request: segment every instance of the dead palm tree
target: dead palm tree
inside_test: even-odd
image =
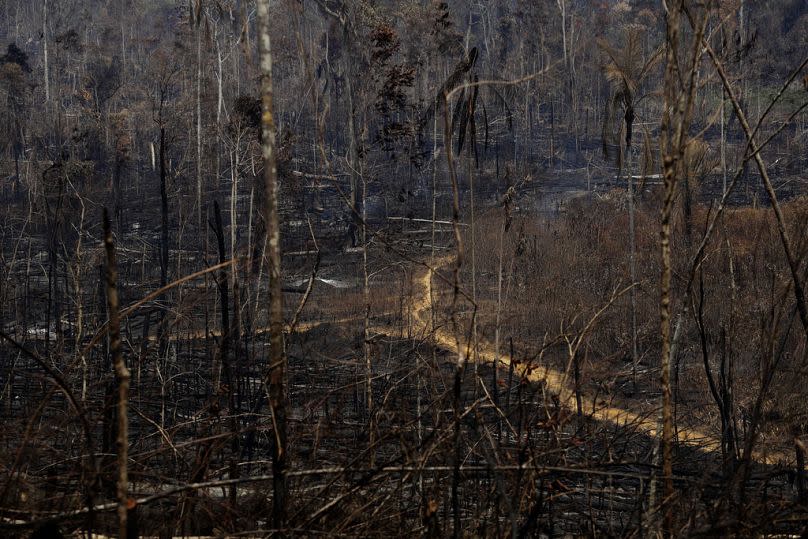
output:
[[[619,185],[625,162],[627,185],[629,220],[630,254],[630,275],[632,283],[636,283],[634,204],[633,180],[631,168],[631,143],[637,105],[650,93],[643,93],[644,82],[662,57],[662,47],[658,48],[646,57],[643,50],[638,27],[634,26],[625,30],[622,48],[614,47],[604,39],[598,39],[598,45],[607,58],[602,69],[611,88],[611,94],[606,103],[603,126],[603,144],[604,156],[609,159],[609,146],[618,146],[617,159],[618,170],[617,181]],[[636,369],[638,362],[636,303],[636,287],[632,287],[630,293],[631,311],[632,359],[632,377],[636,388]],[[644,151],[645,170],[649,168],[651,151]],[[619,121],[619,127],[615,130],[615,121]],[[617,120],[619,112],[622,112],[622,119]],[[649,146],[647,134],[645,147]]]
[[[644,87],[649,75],[658,64],[662,57],[662,47],[657,48],[649,55],[645,56],[639,27],[631,26],[625,30],[622,47],[615,47],[603,38],[597,40],[599,47],[606,57],[603,67],[604,73],[611,88],[611,95],[606,104],[603,126],[603,137],[604,153],[608,156],[609,145],[616,145],[621,150],[618,154],[618,166],[622,165],[623,157],[623,149],[629,150],[631,146],[633,126],[636,116],[636,108],[643,99],[651,95],[650,91],[644,92]],[[619,111],[623,113],[618,131],[613,131]],[[620,138],[624,139],[626,148],[623,148]]]

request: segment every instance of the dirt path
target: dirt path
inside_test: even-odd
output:
[[[425,335],[431,335],[436,344],[456,354],[458,350],[455,336],[447,327],[432,328],[431,302],[434,272],[453,263],[455,255],[447,255],[435,260],[433,268],[424,270],[417,275],[413,287],[413,295],[410,301],[410,309],[416,332]],[[622,408],[608,405],[583,393],[581,397],[582,408],[591,418],[644,433],[651,437],[658,437],[661,432],[661,424],[657,418]],[[529,367],[516,363],[513,371],[532,382],[543,382],[552,393],[557,394],[560,404],[571,410],[575,410],[577,405],[574,391],[569,387],[565,372],[546,365]],[[721,450],[719,438],[694,427],[679,427],[678,432],[678,443],[707,452],[717,452]],[[293,330],[297,333],[303,333],[324,325],[339,325],[361,321],[358,315],[331,320],[299,322]],[[769,464],[790,462],[790,456],[780,452],[771,451],[764,454],[755,452],[754,459],[760,463]],[[497,355],[492,344],[480,340],[477,349],[477,360],[493,363]],[[509,355],[500,351],[498,358],[504,366],[509,367],[513,360]],[[389,327],[373,327],[372,331],[384,334],[389,331]],[[269,326],[256,329],[256,333],[269,332]],[[204,339],[204,331],[190,336]],[[219,336],[221,332],[211,331],[210,336]]]
[[[433,280],[435,270],[450,264],[454,261],[454,256],[446,256],[436,260],[433,269],[424,270],[416,279],[412,301],[413,317],[420,331],[427,335],[431,333],[436,344],[454,353],[458,353],[455,336],[447,329],[442,327],[432,330],[431,303]],[[650,437],[658,437],[661,433],[661,424],[658,419],[639,414],[627,409],[606,405],[586,395],[582,395],[582,409],[594,419],[646,433]],[[528,370],[526,366],[516,363],[513,370],[533,382],[543,382],[550,391],[558,395],[560,403],[569,409],[576,409],[576,401],[574,391],[568,386],[566,373],[548,366],[538,366]],[[717,452],[721,449],[720,442],[716,437],[696,428],[678,428],[678,443],[707,452]],[[788,462],[789,458],[781,452],[769,452],[765,454],[754,453],[755,460],[763,464],[771,464]],[[477,355],[479,361],[493,362],[497,356],[493,346],[488,343],[480,342],[478,346]],[[499,361],[506,366],[510,366],[512,359],[509,355],[499,352]]]

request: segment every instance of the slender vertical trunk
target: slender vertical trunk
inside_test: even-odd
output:
[[[271,451],[273,474],[273,526],[283,533],[287,518],[286,465],[287,453],[285,373],[287,364],[283,342],[283,318],[280,274],[281,252],[279,228],[277,175],[275,151],[275,128],[273,115],[272,62],[271,56],[269,0],[257,0],[259,54],[260,58],[262,113],[262,145],[264,192],[264,205],[266,228],[266,246],[265,250],[269,274],[269,294],[270,352],[268,372],[265,385],[273,419],[274,433],[272,437]]]
[[[43,24],[42,29],[44,73],[44,78],[45,94],[46,106],[50,101],[49,67],[48,46],[48,31],[47,27],[48,11],[48,0],[43,0]]]
[[[238,189],[239,174],[238,170],[239,164],[239,142],[237,137],[235,147],[231,155],[231,184],[230,207],[230,248],[231,256],[236,257],[236,252],[237,215]]]
[[[562,32],[562,40],[563,58],[564,66],[567,67],[568,65],[568,53],[566,33],[566,0],[557,0],[557,4],[560,11]]]
[[[633,181],[631,163],[631,147],[627,148],[626,162],[628,201],[629,221],[630,267],[630,277],[632,285],[637,282],[636,269],[636,242],[635,219],[635,206]],[[636,392],[636,371],[639,359],[638,353],[637,334],[637,309],[636,286],[632,286],[630,291],[631,317],[632,357],[632,375],[634,388]]]
[[[580,357],[577,351],[573,355],[573,371],[574,389],[576,404],[576,410],[579,420],[583,418],[583,407],[581,389],[581,380]]]
[[[249,356],[249,351],[246,345],[242,340],[243,330],[243,325],[241,313],[242,303],[242,297],[238,272],[238,266],[235,262],[231,267],[232,294],[233,312],[233,321],[231,325],[231,343],[234,351],[232,363],[234,391],[238,390],[235,395],[236,399],[234,403],[236,415],[240,416],[245,392],[243,377],[243,366]],[[237,443],[233,447],[238,448]],[[234,441],[238,443],[238,438]]]
[[[696,90],[699,85],[698,75],[701,58],[704,48],[710,48],[701,42],[707,19],[706,13],[698,23],[691,19],[694,33],[690,57],[680,56],[681,45],[679,24],[682,14],[687,10],[681,1],[668,6],[666,21],[666,63],[664,75],[663,110],[660,133],[660,145],[663,165],[664,191],[661,213],[661,227],[660,240],[662,267],[660,282],[660,331],[661,343],[660,380],[662,396],[662,468],[664,480],[663,534],[668,537],[674,535],[673,503],[674,491],[672,472],[672,447],[674,439],[673,418],[673,405],[670,376],[671,358],[675,356],[675,347],[681,326],[681,314],[672,341],[671,334],[672,259],[671,252],[671,221],[677,185],[683,176],[683,159],[693,112]],[[683,78],[686,82],[683,88]]]
[[[161,287],[166,286],[168,277],[169,252],[168,209],[167,189],[166,182],[167,177],[165,158],[165,129],[161,127],[160,134],[159,158],[161,209],[161,232],[160,255],[160,269],[161,273],[160,282]],[[160,358],[164,357],[168,348],[168,334],[166,320],[166,311],[161,309],[160,313],[158,354]]]
[[[550,132],[550,145],[549,166],[552,171],[553,167],[555,150],[554,144],[555,136],[555,101],[553,97],[551,97],[550,116],[551,129]],[[514,166],[516,166],[516,156],[514,156]],[[514,142],[516,145],[516,137],[514,134]]]
[[[229,359],[230,355],[230,328],[229,307],[230,309],[228,278],[228,270],[222,269],[219,273],[219,283],[221,310],[221,335],[219,355],[223,371],[228,394],[228,404],[231,408],[232,414],[232,372]],[[218,201],[214,201],[214,231],[216,235],[219,258],[219,263],[223,263],[227,260],[223,226],[220,207]]]
[[[676,135],[681,133],[682,111],[681,98],[678,93],[677,62],[677,48],[679,44],[679,24],[681,7],[678,5],[668,11],[666,22],[666,67],[664,81],[664,103],[661,133],[661,143],[664,179],[664,194],[661,213],[661,223],[660,242],[662,268],[660,282],[660,301],[661,373],[660,380],[662,395],[662,470],[664,485],[662,500],[665,505],[663,512],[663,532],[667,538],[673,535],[673,523],[671,503],[673,495],[672,459],[673,426],[670,375],[671,345],[670,325],[671,313],[671,279],[672,267],[670,242],[671,234],[671,218],[674,201],[681,146],[681,137]]]
[[[805,457],[806,449],[804,444],[797,436],[794,439],[796,454],[796,479],[798,495],[798,504],[805,505],[808,500],[808,493],[806,493],[805,474]]]
[[[240,310],[241,302],[238,278],[238,265],[232,265],[230,271],[230,278],[233,295],[233,319],[231,338],[235,353],[233,359],[233,377],[234,390],[238,389],[237,394],[237,408],[239,412],[242,399],[241,376],[241,366],[238,362],[238,352],[241,342],[241,321]],[[239,138],[237,137],[233,156],[231,177],[232,183],[230,201],[230,257],[237,260],[237,257],[238,203],[239,159]]]
[[[499,388],[498,369],[500,357],[500,334],[502,303],[503,260],[504,256],[504,238],[506,230],[507,211],[503,217],[504,221],[500,227],[499,242],[498,264],[497,285],[497,301],[495,318],[494,341],[494,346],[493,381],[492,388],[494,403],[495,406],[499,407]],[[500,440],[502,427],[502,421],[498,416],[497,423],[498,441]]]
[[[664,484],[664,499],[669,501],[673,493],[672,470],[672,441],[673,437],[672,400],[670,380],[670,348],[671,344],[670,335],[671,262],[670,238],[671,234],[671,217],[675,187],[675,180],[672,162],[666,162],[665,169],[665,198],[662,211],[661,232],[661,250],[662,266],[660,310],[662,347],[661,374],[663,433],[662,453]],[[672,532],[672,520],[670,507],[666,507],[664,512],[665,528],[666,533]]]
[[[217,40],[217,59],[218,63],[217,82],[217,115],[216,119],[218,128],[221,120],[221,116],[223,105],[223,66],[221,50],[219,48]]]
[[[375,463],[374,436],[375,424],[373,410],[372,369],[370,339],[370,313],[371,309],[368,266],[367,212],[365,203],[362,207],[362,221],[361,225],[363,262],[362,260],[363,284],[364,318],[363,329],[363,348],[366,371],[366,405],[368,417],[368,441],[370,466],[373,467]],[[367,182],[365,176],[360,170],[362,187],[362,200],[366,198]]]
[[[117,425],[116,448],[118,466],[117,487],[116,491],[118,504],[117,510],[119,529],[119,538],[127,539],[128,502],[128,404],[130,373],[122,356],[120,331],[119,304],[117,288],[117,273],[114,242],[108,213],[105,208],[103,213],[104,241],[107,259],[106,276],[106,291],[109,320],[110,350],[112,355],[118,392],[117,409]]]
[[[236,390],[230,351],[232,331],[229,312],[230,304],[228,280],[231,274],[225,269],[221,269],[219,277],[219,285],[221,305],[221,326],[220,359],[223,368],[227,395],[227,404],[232,440],[230,468],[231,479],[237,477],[237,468],[235,460],[239,448],[237,414],[236,416],[234,391]],[[224,263],[227,259],[223,226],[220,207],[218,201],[214,201],[214,222],[220,263]],[[237,485],[233,485],[230,492],[230,502],[236,502]]]
[[[461,432],[462,382],[468,357],[461,345],[455,311],[460,288],[460,278],[464,257],[463,243],[459,225],[460,213],[460,197],[456,171],[452,153],[451,141],[452,137],[449,116],[449,107],[447,98],[445,93],[443,99],[444,125],[444,146],[452,189],[452,223],[457,252],[453,272],[453,282],[454,286],[451,313],[455,344],[458,356],[455,370],[452,396],[453,416],[453,444],[451,494],[451,503],[453,526],[453,537],[460,537],[462,532],[461,525],[459,494],[461,476],[460,472],[461,460]]]
[[[467,171],[469,183],[470,215],[470,232],[471,276],[472,300],[476,305],[477,299],[476,260],[476,232],[475,205],[474,198],[475,194],[474,187],[474,173],[472,165],[473,156],[471,154],[471,150],[469,147],[469,153],[467,157]],[[478,373],[478,345],[476,316],[472,321],[472,357],[471,357],[474,367],[474,373]],[[472,146],[476,141],[469,141]],[[450,138],[449,144],[452,142]]]
[[[121,20],[121,72],[123,76],[122,79],[125,77],[126,69],[126,51],[125,30],[123,20]]]
[[[201,64],[201,28],[197,27],[196,37],[197,39],[197,69],[196,102],[196,167],[197,185],[196,187],[197,223],[200,235],[204,229],[202,223],[202,128],[201,105],[202,65]],[[200,11],[199,16],[202,16]]]
[[[357,247],[358,231],[357,223],[361,211],[360,204],[364,205],[359,195],[359,179],[357,174],[360,158],[360,148],[356,129],[355,106],[356,108],[354,80],[352,71],[350,55],[345,55],[344,75],[345,79],[348,110],[347,120],[350,168],[350,207],[349,236],[348,241],[350,247]],[[345,34],[346,43],[351,39],[346,29]],[[349,45],[348,50],[352,50]]]
[[[429,268],[435,268],[436,230],[437,204],[437,179],[438,159],[437,136],[438,108],[433,117],[432,148],[432,177],[431,188],[432,194],[430,255]],[[420,452],[423,441],[423,425],[422,412],[423,408],[421,392],[423,385],[421,370],[423,366],[421,355],[416,353],[416,407],[418,447]],[[434,304],[434,297],[430,278],[428,291],[430,303],[430,331],[434,331],[435,325],[435,318],[437,310]],[[428,503],[423,490],[423,475],[417,474],[419,489],[423,498],[421,502]],[[432,353],[435,354],[435,348],[432,346]],[[411,333],[408,327],[408,338]],[[430,519],[431,522],[437,519]]]
[[[722,86],[721,92],[720,129],[720,155],[722,174],[722,196],[726,193],[727,187],[726,147],[725,130],[725,91]]]

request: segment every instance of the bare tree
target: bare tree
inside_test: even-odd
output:
[[[118,505],[117,509],[120,539],[126,539],[128,535],[128,512],[129,508],[128,485],[128,408],[130,373],[122,354],[121,345],[118,292],[117,287],[117,270],[114,241],[109,217],[105,208],[103,215],[104,241],[107,261],[106,270],[106,294],[109,319],[110,351],[112,355],[118,392],[117,399],[117,421],[116,448],[118,468],[116,489]]]
[[[662,268],[660,284],[661,353],[660,368],[660,380],[662,393],[662,470],[664,481],[663,501],[664,507],[663,533],[667,536],[673,536],[673,498],[674,494],[673,477],[673,406],[670,375],[671,365],[671,286],[672,270],[671,247],[671,219],[677,187],[683,176],[684,158],[692,119],[695,95],[699,82],[698,73],[702,52],[701,40],[706,24],[708,11],[705,10],[694,30],[695,36],[691,45],[690,55],[683,57],[682,51],[688,44],[680,26],[685,10],[685,0],[666,3],[666,56],[663,97],[664,98],[660,142],[663,166],[664,190],[661,214],[661,232],[660,237]]]
[[[274,428],[272,448],[273,488],[273,525],[282,532],[286,526],[287,512],[287,495],[286,472],[287,461],[286,402],[287,397],[285,380],[287,363],[283,340],[283,309],[281,283],[281,252],[278,210],[278,186],[276,160],[275,129],[273,114],[272,60],[270,37],[270,11],[269,0],[259,0],[257,4],[259,57],[261,78],[261,98],[262,110],[261,123],[264,191],[264,217],[266,225],[266,240],[265,255],[269,276],[269,302],[270,349],[268,371],[264,380]]]

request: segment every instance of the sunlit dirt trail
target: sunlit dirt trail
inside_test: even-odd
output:
[[[430,335],[436,345],[457,354],[458,346],[455,336],[446,326],[432,328],[432,311],[433,283],[436,270],[450,266],[455,260],[453,255],[448,255],[435,260],[433,266],[416,274],[409,306],[415,334]],[[661,432],[661,423],[653,416],[606,404],[582,393],[581,398],[582,410],[593,419],[647,434],[651,437],[657,437]],[[532,382],[545,384],[546,388],[557,396],[560,404],[570,410],[575,410],[577,406],[574,391],[568,386],[566,373],[547,365],[526,365],[516,362],[514,366],[514,372]],[[721,448],[718,438],[694,427],[680,427],[677,432],[678,443],[707,452],[718,452]],[[498,355],[491,344],[480,339],[476,349],[476,361],[493,363],[496,357],[507,368],[512,362],[512,358],[501,350]],[[296,333],[304,333],[321,326],[361,323],[362,317],[357,315],[329,320],[299,322],[292,330]],[[754,455],[756,461],[767,464],[788,462],[790,457],[778,451],[769,451],[764,454],[757,451]],[[381,334],[387,334],[391,328],[374,324],[371,331]],[[201,331],[190,335],[181,335],[182,339],[205,337],[205,333]],[[255,333],[265,333],[270,330],[268,326],[255,329]],[[221,331],[209,331],[208,336],[220,337]],[[292,329],[287,325],[284,331],[289,333]]]
[[[454,262],[454,256],[446,256],[436,260],[433,268],[424,270],[414,284],[414,292],[411,304],[414,322],[423,334],[431,334],[436,344],[456,354],[459,350],[455,336],[445,327],[432,328],[431,313],[432,309],[433,277],[438,269]],[[642,432],[652,437],[657,437],[661,432],[661,423],[655,418],[633,412],[627,409],[607,405],[582,394],[582,409],[593,419]],[[543,382],[548,390],[556,394],[561,405],[573,410],[577,408],[574,391],[568,386],[565,373],[548,366],[528,366],[516,363],[513,371],[531,382]],[[719,439],[694,427],[679,427],[678,432],[678,443],[707,452],[718,452],[721,448]],[[480,340],[476,353],[478,362],[493,362],[497,356],[493,346]],[[757,462],[768,464],[787,462],[788,456],[779,452],[769,452],[765,454],[755,453],[754,457]],[[499,361],[506,366],[510,366],[512,358],[501,351],[498,356]]]

